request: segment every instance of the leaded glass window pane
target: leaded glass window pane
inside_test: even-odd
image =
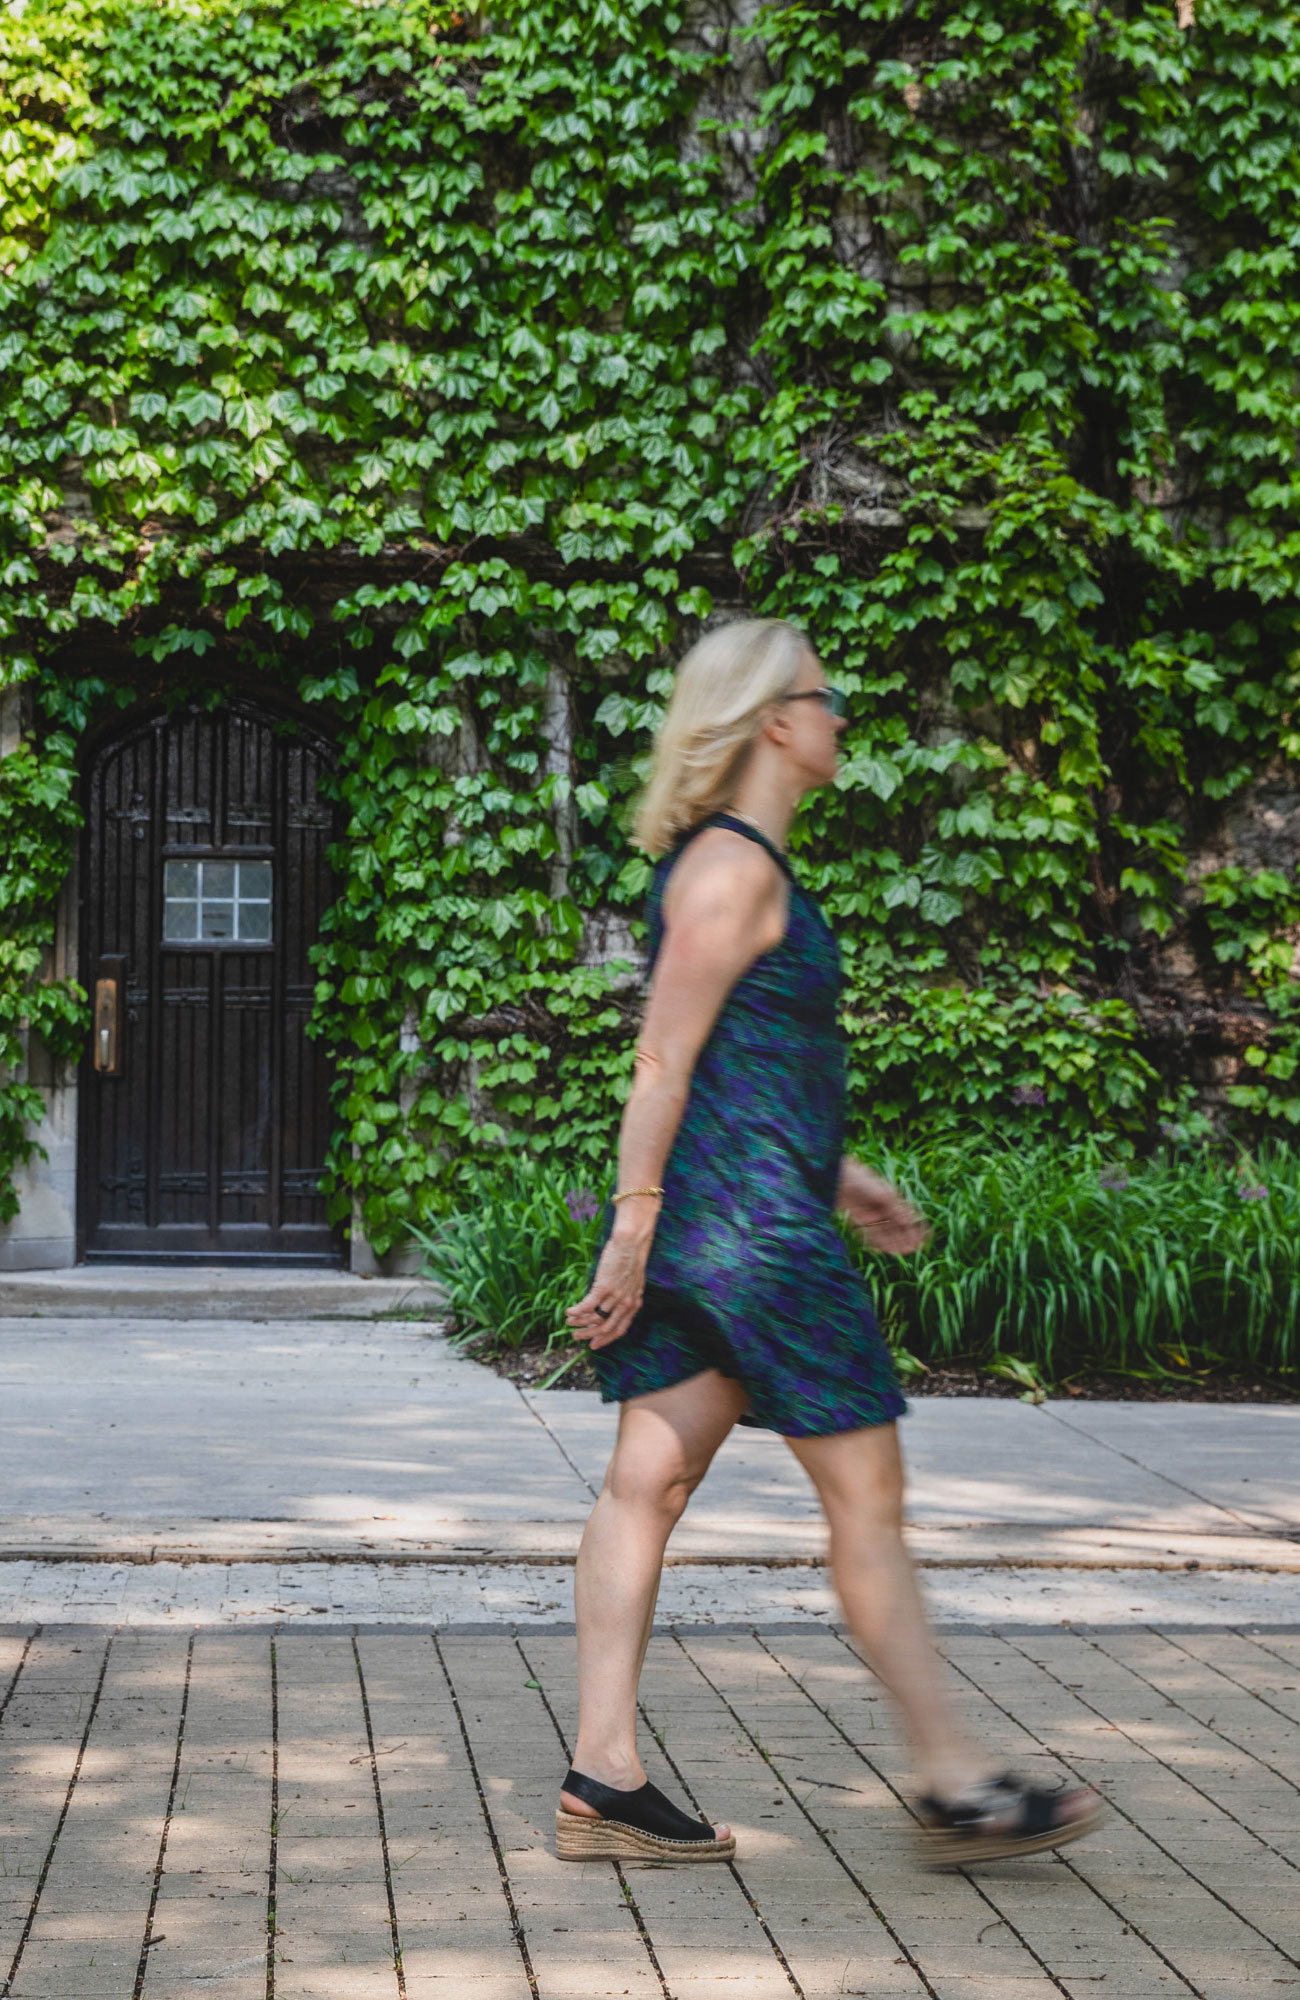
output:
[[[272,937],[272,873],[269,861],[166,861],[164,875],[164,942],[208,941],[268,943]]]

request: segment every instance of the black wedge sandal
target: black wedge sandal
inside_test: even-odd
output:
[[[581,1861],[600,1859],[693,1862],[731,1859],[737,1845],[733,1834],[720,1841],[710,1823],[695,1819],[679,1809],[648,1780],[635,1791],[621,1791],[570,1769],[561,1789],[593,1807],[599,1818],[572,1813],[561,1806],[556,1813],[557,1852],[559,1859]]]
[[[948,1804],[928,1795],[918,1802],[923,1858],[934,1868],[960,1867],[978,1862],[1031,1854],[1063,1846],[1093,1832],[1105,1816],[1105,1801],[1085,1788],[1067,1792],[1042,1790],[1006,1773],[969,1788]],[[1093,1801],[1087,1811],[1070,1817],[1061,1817],[1064,1801],[1083,1797]]]

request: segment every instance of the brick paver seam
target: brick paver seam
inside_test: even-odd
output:
[[[384,1793],[380,1784],[380,1767],[374,1751],[374,1725],[370,1720],[370,1697],[366,1691],[366,1676],[363,1669],[355,1631],[352,1635],[352,1659],[356,1665],[356,1680],[362,1701],[362,1717],[366,1723],[366,1748],[370,1762],[370,1783],[374,1788],[374,1813],[380,1827],[380,1855],[384,1861],[384,1893],[388,1899],[388,1927],[392,1933],[392,1965],[398,1981],[398,2000],[406,2000],[406,1975],[402,1969],[402,1933],[398,1927],[398,1903],[392,1891],[392,1869],[388,1860],[388,1825],[384,1819]]]
[[[1264,1836],[1259,1834],[1228,1807],[1215,1798],[1191,1777],[1171,1764],[1156,1751],[1146,1744],[1122,1724],[1115,1724],[1107,1714],[1093,1703],[1087,1700],[1080,1690],[1062,1681],[1058,1675],[1041,1661],[1035,1660],[1032,1654],[1023,1651],[1023,1656],[1041,1671],[1045,1673],[1065,1691],[1074,1695],[1089,1711],[1105,1720],[1109,1726],[1158,1764],[1160,1768],[1177,1781],[1186,1785],[1216,1811],[1244,1832],[1268,1852],[1272,1854],[1295,1873],[1300,1874],[1300,1865],[1289,1856],[1275,1847]],[[1300,1961],[1269,1937],[1265,1940],[1270,1943],[1300,1969]],[[1133,1677],[1147,1686],[1162,1699],[1168,1699],[1141,1675],[1131,1669],[1125,1669],[1133,1673]],[[1208,1727],[1184,1709],[1185,1714],[1201,1728]],[[1103,1657],[1113,1659],[1103,1648],[1096,1647]],[[1124,1669],[1125,1664],[1120,1660],[1113,1663]],[[1180,1704],[1171,1703],[1171,1706],[1182,1708]],[[1216,1730],[1210,1734],[1220,1734]],[[1290,1785],[1291,1780],[1283,1780]],[[1189,1875],[1193,1871],[1185,1870]],[[1247,1756],[1252,1753],[1244,1752]]]
[[[58,1820],[50,1839],[23,1928],[6,1976],[0,1986],[0,2000],[7,2000],[28,1942],[58,1841],[69,1812],[74,1791],[80,1775],[87,1745],[99,1705],[110,1656],[117,1634],[115,1630],[106,1643],[93,1696]]]
[[[1169,1632],[1157,1627],[1148,1626],[1143,1628],[1169,1644],[1200,1666],[1206,1667],[1289,1723],[1300,1727],[1300,1720],[1256,1689],[1251,1688],[1221,1667],[1193,1652]],[[1258,1644],[1252,1635],[1239,1628],[1224,1627],[1225,1631],[1249,1644]],[[1259,1647],[1273,1659],[1282,1659],[1269,1648]],[[1297,1665],[1294,1661],[1285,1664]]]
[[[35,1632],[28,1634],[18,1661],[10,1677],[9,1684],[0,1703],[0,1723],[1,1723],[17,1688],[25,1667],[34,1641],[40,1634],[42,1627],[37,1627]]]
[[[133,1991],[132,2000],[141,2000],[149,1964],[148,1955],[153,1944],[153,1927],[165,1863],[165,1857],[173,1816],[183,1751],[196,1633],[192,1631],[188,1639],[172,1773],[164,1815]]]
[[[768,1924],[736,1862],[733,1858],[726,1865],[745,1899],[783,1969],[798,2000],[806,2000],[803,1989],[775,1935]],[[702,1805],[670,1751],[664,1736],[653,1722],[644,1705],[638,1701],[638,1711],[682,1790],[701,1818],[705,1817]]]
[[[273,1636],[269,1645],[271,1754],[269,1839],[266,1914],[266,2000],[275,2000],[275,1959],[277,1931],[279,1799],[278,1684],[278,1664],[276,1644]]]
[[[39,1626],[27,1636],[17,1663],[10,1677],[9,1684],[0,1703],[0,1725],[17,1690],[33,1644],[43,1629]]]
[[[1197,2000],[1205,2000],[1201,1990],[1142,1929],[1139,1925],[1094,1883],[1074,1857],[1058,1849],[1055,1858],[1057,1863],[1067,1868],[1080,1884],[1091,1894],[1177,1978]],[[1014,1716],[983,1689],[953,1661],[944,1655],[947,1665],[964,1679],[1020,1728],[1048,1754],[1054,1756],[1077,1778],[1083,1775],[1023,1722]],[[836,1637],[847,1646],[842,1634],[835,1633]],[[1127,1814],[1119,1814],[1134,1825]]]
[[[1108,1796],[1107,1802],[1111,1809],[1170,1862],[1175,1868],[1207,1893],[1242,1924],[1257,1935],[1289,1963],[1300,1969],[1300,1963],[1283,1947],[1279,1945],[1233,1905],[1217,1890],[1183,1862],[1152,1833],[1143,1826],[1114,1799]],[[964,1679],[1005,1716],[1049,1754],[1053,1756],[1081,1783],[1090,1783],[1087,1774],[1064,1753],[1049,1744],[1025,1722],[1002,1704],[956,1662],[949,1660],[950,1667]],[[1173,1962],[1125,1915],[1122,1920],[1174,1971],[1181,1981],[1200,1997],[1199,1992]],[[1077,1693],[1026,1653],[1021,1656],[1030,1664],[1045,1672],[1066,1692]],[[1102,1901],[1106,1900],[1075,1863],[1067,1861]],[[1157,1763],[1162,1762],[1136,1739],[1129,1738],[1143,1754],[1149,1756]],[[1020,1651],[1003,1633],[996,1633],[997,1637],[1005,1644],[1013,1645],[1013,1650]],[[1185,1782],[1179,1774],[1162,1765],[1165,1770],[1179,1782]],[[1221,1810],[1214,1801],[1209,1801],[1217,1810]]]
[[[493,1851],[513,1933],[528,1983],[531,2000],[540,2000],[539,1988],[527,1941],[514,1897],[502,1848],[474,1756],[460,1701],[435,1630],[430,1633],[430,1641],[446,1684],[479,1803],[480,1809]]]
[[[626,1904],[633,1919],[640,1940],[660,1985],[664,2000],[673,2000],[647,1925],[622,1864],[616,1860],[612,1864]],[[535,1684],[560,1745],[566,1764],[571,1764],[572,1752],[541,1679],[528,1659],[517,1631],[511,1633],[514,1644],[528,1676]]]
[[[1296,1660],[1276,1651],[1274,1647],[1265,1643],[1258,1633],[1250,1632],[1243,1628],[1224,1627],[1236,1636],[1246,1640],[1271,1658],[1288,1667],[1296,1668]]]
[[[725,1695],[686,1647],[677,1629],[673,1627],[671,1635],[693,1668],[722,1704],[744,1737],[749,1741],[846,1876],[850,1880],[916,1977],[930,2000],[940,2000],[940,1996],[913,1952],[889,1920],[864,1881],[839,1850],[830,1836],[809,1811],[768,1751],[744,1722]]]
[[[1139,1669],[1102,1646],[1085,1632],[1079,1630],[1076,1635],[1084,1639],[1107,1659],[1133,1676],[1162,1700],[1221,1741],[1268,1772],[1293,1791],[1300,1793],[1300,1783],[1246,1745],[1239,1742],[1219,1726],[1216,1719],[1205,1721],[1175,1696],[1168,1693]],[[1178,1651],[1201,1667],[1219,1676],[1230,1686],[1255,1699],[1283,1719],[1296,1726],[1296,1718],[1261,1697],[1226,1673],[1181,1646]],[[1272,1849],[1293,1869],[1298,1866],[1290,1857]],[[1152,1627],[1145,1627],[1152,1636],[1163,1640],[1167,1636]]]
[[[356,1681],[362,1697],[362,1715],[366,1721],[366,1749],[370,1754],[370,1781],[374,1787],[374,1811],[380,1823],[380,1853],[384,1859],[384,1893],[388,1898],[388,1927],[392,1933],[392,1967],[398,1978],[398,2000],[406,2000],[406,1975],[402,1969],[402,1933],[398,1928],[398,1901],[392,1892],[392,1869],[388,1863],[388,1825],[384,1819],[384,1793],[380,1784],[380,1767],[374,1751],[374,1725],[370,1720],[370,1697],[366,1691],[366,1676],[363,1669],[355,1631],[352,1635],[352,1657],[356,1663]]]
[[[837,1733],[852,1752],[873,1774],[915,1823],[920,1824],[920,1816],[913,1804],[832,1715],[769,1648],[759,1633],[753,1635],[772,1661]],[[961,1876],[999,1922],[1006,1927],[1022,1948],[1060,1993],[1070,2000],[1069,1991],[1059,1976],[1000,1906],[988,1889],[964,1867],[953,1871]],[[857,1653],[840,1634],[835,1633],[836,1638],[865,1671],[870,1671]]]

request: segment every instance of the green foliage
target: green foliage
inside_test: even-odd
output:
[[[46,956],[53,943],[53,900],[65,871],[70,829],[77,823],[72,741],[62,734],[48,738],[39,757],[25,741],[0,760],[0,1220],[10,1219],[19,1208],[13,1178],[15,1168],[40,1150],[29,1129],[44,1112],[40,1092],[22,1080],[31,1035],[39,1036],[56,1061],[75,1055],[85,1027],[84,997],[75,985],[45,979]]]
[[[568,1186],[523,1160],[492,1178],[477,1176],[462,1206],[428,1230],[415,1226],[412,1232],[425,1251],[424,1272],[443,1288],[454,1323],[454,1342],[473,1346],[485,1340],[511,1349],[537,1338],[569,1344],[564,1312],[584,1294],[599,1235],[600,1200],[590,1189]]]
[[[1089,1140],[1031,1138],[1000,1146],[983,1138],[950,1139],[873,1158],[933,1222],[930,1242],[911,1259],[879,1255],[846,1232],[905,1377],[960,1354],[1023,1387],[1028,1401],[1081,1367],[1174,1380],[1225,1366],[1295,1374],[1300,1363],[1300,1155],[1277,1147],[1225,1161],[1209,1150],[1172,1148],[1143,1163]],[[583,1295],[598,1236],[597,1220],[575,1220],[569,1205],[581,1193],[535,1170],[517,1169],[476,1181],[472,1202],[419,1237],[426,1246],[426,1271],[443,1286],[462,1341],[515,1347],[535,1337],[569,1347],[563,1311]]]
[[[1096,1128],[1139,1125],[1151,1098],[1156,1073],[1135,1046],[1133,1011],[1117,999],[1087,1003],[1072,991],[1000,993],[993,989],[942,985],[912,993],[882,994],[871,1012],[870,1001],[855,995],[846,1017],[852,1034],[851,1082],[856,1106],[855,1138],[866,1145],[877,1132],[889,1137],[917,1125],[936,1131],[986,1126],[990,1106],[1010,1105],[1020,1126],[1032,1129],[1044,1123],[1075,1136]]]
[[[1300,1367],[1300,1154],[1272,1147],[1227,1161],[1206,1148],[1170,1146],[1143,1163],[1088,1139],[1026,1138],[1007,1145],[970,1137],[876,1154],[872,1163],[907,1191],[933,1224],[933,1236],[918,1255],[903,1259],[871,1252],[845,1230],[906,1379],[958,1354],[1021,1386],[1030,1401],[1078,1368],[1103,1369],[1174,1381],[1222,1367],[1293,1373]],[[595,1220],[575,1221],[569,1206],[581,1193],[536,1170],[520,1167],[476,1180],[471,1201],[420,1238],[427,1248],[426,1272],[444,1286],[461,1339],[513,1348],[538,1336],[566,1351],[570,1345],[562,1314],[584,1291],[599,1230]]]
[[[1245,964],[1256,985],[1266,990],[1282,988],[1290,977],[1295,946],[1286,935],[1300,920],[1300,883],[1270,869],[1251,871],[1239,866],[1228,866],[1203,877],[1200,885],[1215,958],[1222,964]]]
[[[1279,1372],[1300,1368],[1300,1159],[1293,1149],[1267,1149],[1226,1162],[1211,1151],[1166,1152],[1144,1163],[1110,1154],[1093,1139],[1066,1145],[1045,1139],[1004,1146],[943,1144],[878,1160],[934,1222],[934,1236],[917,1257],[901,1260],[862,1250],[859,1258],[887,1335],[925,1362],[961,1353],[1030,1363],[1048,1383],[1084,1366],[1173,1377],[1216,1364]]]
[[[456,1200],[466,1165],[530,1146],[551,1171],[605,1174],[626,1076],[635,991],[627,967],[646,875],[621,829],[672,658],[717,603],[795,617],[853,698],[845,769],[796,829],[797,860],[845,942],[857,1124],[1150,1128],[1164,1087],[1130,1001],[1163,936],[1201,938],[1212,975],[1257,1006],[1257,1063],[1232,1095],[1243,1118],[1286,1125],[1300,1106],[1283,975],[1293,889],[1232,863],[1190,890],[1188,860],[1220,804],[1299,755],[1295,207],[1300,177],[1300,22],[1283,9],[1205,0],[1188,32],[1165,0],[782,0],[733,37],[694,38],[672,0],[504,0],[486,21],[416,0],[29,0],[0,20],[0,635],[46,718],[40,769],[67,771],[74,737],[133,691],[272,676],[313,704],[341,741],[340,895],[320,951],[317,1020],[341,1075],[331,1197],[382,1248]],[[64,866],[72,793],[55,812],[17,769],[8,779],[39,906]],[[71,990],[35,987],[24,915],[0,1020],[0,1065],[12,1072],[24,1007],[61,1032],[77,1018]],[[6,1087],[0,1175],[18,1158],[35,1101]]]

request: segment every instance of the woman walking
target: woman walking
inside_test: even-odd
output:
[[[560,1856],[724,1860],[736,1847],[728,1827],[692,1819],[646,1780],[636,1742],[636,1698],[668,1537],[721,1443],[738,1420],[779,1431],[813,1480],[829,1525],[832,1574],[847,1621],[903,1712],[918,1766],[922,1836],[935,1860],[964,1862],[1055,1847],[1092,1829],[1102,1804],[1090,1790],[1045,1793],[994,1769],[956,1720],[901,1533],[903,1477],[895,1423],[906,1407],[868,1299],[832,1219],[838,1207],[876,1248],[905,1255],[924,1241],[925,1224],[897,1192],[843,1153],[846,1060],[837,1015],[841,971],[833,933],[785,860],[786,833],[801,798],[835,778],[845,706],[801,632],[780,621],[746,621],[714,630],[681,663],[638,816],[637,841],[659,860],[649,902],[651,984],[621,1136],[612,1218],[589,1292],[567,1315],[575,1338],[589,1341],[604,1397],[621,1405],[617,1445],[581,1545],[576,1574],[580,1717],[577,1744],[556,1817]]]

